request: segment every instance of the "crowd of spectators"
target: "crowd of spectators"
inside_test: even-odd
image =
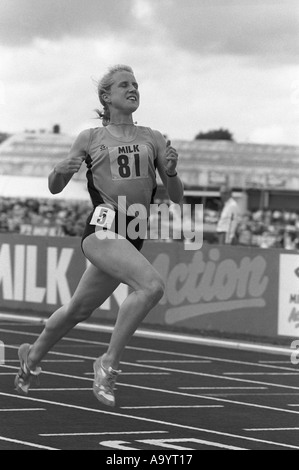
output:
[[[82,236],[86,219],[92,208],[90,201],[82,201],[50,200],[0,198],[0,233],[17,233],[27,235],[66,236]],[[260,211],[247,212],[240,217],[236,235],[236,244],[246,246],[255,246],[263,248],[277,247],[287,249],[299,249],[299,213],[284,211]],[[204,213],[204,240],[210,243],[217,243],[215,233],[219,212],[206,209]]]
[[[258,246],[262,248],[270,248],[275,247],[295,250],[299,248],[299,214],[295,212],[273,210],[275,211],[265,210],[259,210],[251,213],[249,212],[243,215],[237,229],[237,235],[238,243],[242,245],[249,245]]]
[[[20,233],[26,235],[68,236],[80,236],[82,235],[86,219],[91,210],[91,204],[88,202],[71,202],[63,200],[46,200],[28,199],[0,198],[0,232]]]
[[[256,210],[252,212],[248,211],[241,215],[236,231],[236,244],[246,246],[254,246],[262,248],[270,248],[299,249],[299,213],[287,211]],[[207,227],[208,224],[216,226],[219,214],[217,211],[205,211],[204,218]],[[211,240],[216,242],[216,238]],[[214,232],[211,229],[210,233]]]

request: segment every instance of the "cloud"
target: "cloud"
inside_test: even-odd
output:
[[[115,32],[120,35],[130,31],[135,19],[132,9],[133,0],[51,0],[1,0],[0,7],[0,39],[3,45],[22,46],[31,42],[36,38],[52,39],[56,41],[64,37],[99,37]]]
[[[111,64],[124,63],[132,66],[141,89],[141,107],[134,117],[140,125],[147,125],[159,129],[173,138],[193,139],[198,132],[220,127],[230,128],[237,141],[260,140],[298,142],[298,112],[297,97],[299,70],[293,54],[298,49],[294,30],[296,5],[293,1],[238,0],[106,0],[0,0],[0,129],[12,132],[26,128],[49,128],[57,122],[61,124],[63,131],[72,134],[88,126],[96,125],[94,109],[99,106],[94,80],[99,79]]]
[[[41,38],[57,41],[66,37],[89,37],[99,39],[103,37],[114,37],[120,41],[126,40],[130,43],[142,42],[145,46],[156,40],[174,45],[179,48],[201,55],[230,55],[261,59],[279,63],[283,62],[294,63],[299,54],[299,5],[297,0],[188,0],[184,2],[179,0],[29,0],[0,0],[0,39],[3,45],[22,46]]]
[[[162,1],[158,0],[152,0],[156,7],[156,20],[162,24],[173,41],[178,47],[204,55],[231,55],[264,58],[274,61],[285,61],[296,62],[299,52],[299,6],[297,0],[249,0],[187,0],[183,2],[175,0]]]
[[[133,44],[137,41],[143,43],[145,47],[156,40],[174,45],[179,48],[200,55],[229,55],[261,60],[272,63],[294,63],[299,53],[299,6],[297,0],[203,0],[129,0],[0,0],[0,39],[2,44],[13,46],[23,46],[39,38],[58,41],[65,37],[74,38],[100,38],[110,37]]]

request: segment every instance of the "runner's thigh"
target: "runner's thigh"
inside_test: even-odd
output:
[[[126,239],[107,239],[99,240],[94,233],[85,239],[83,243],[84,252],[86,256],[94,266],[108,274],[119,281],[127,284],[134,289],[146,287],[153,281],[164,284],[159,274],[145,257]]]
[[[81,307],[83,306],[90,310],[94,310],[104,303],[111,295],[118,286],[120,282],[101,270],[91,264],[84,273],[81,279],[71,300],[71,305]]]

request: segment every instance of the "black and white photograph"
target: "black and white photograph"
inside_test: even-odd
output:
[[[299,2],[295,0],[0,0],[0,450],[100,450],[98,464],[135,467],[199,465],[199,450],[299,450]]]

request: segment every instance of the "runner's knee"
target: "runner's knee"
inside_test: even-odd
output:
[[[158,273],[155,274],[148,280],[146,285],[144,289],[147,296],[148,296],[149,300],[155,304],[159,302],[163,296],[164,294],[165,287],[163,279],[162,279]]]
[[[67,315],[69,316],[70,320],[74,322],[76,324],[85,320],[88,319],[93,312],[94,308],[92,308],[89,301],[85,299],[81,299],[80,301],[76,300],[77,301],[72,301],[68,304],[67,309]]]

